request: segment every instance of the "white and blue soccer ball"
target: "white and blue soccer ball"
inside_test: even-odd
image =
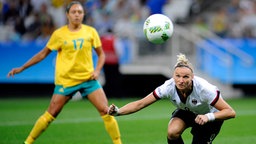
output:
[[[149,41],[154,44],[162,44],[168,40],[173,34],[173,24],[171,20],[165,15],[161,14],[152,14],[154,15],[150,15],[145,21],[143,26],[143,30],[146,37],[148,41]]]

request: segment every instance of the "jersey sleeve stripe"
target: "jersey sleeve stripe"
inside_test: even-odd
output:
[[[157,94],[155,90],[153,91],[153,95],[158,101],[160,98]]]
[[[219,98],[220,92],[221,91],[217,91],[217,94],[215,98],[210,105],[213,106],[215,105]]]

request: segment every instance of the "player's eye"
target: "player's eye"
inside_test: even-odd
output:
[[[187,75],[182,78],[187,79],[191,78],[189,77],[191,76],[187,76]]]
[[[76,11],[72,11],[69,13],[74,14],[76,13]]]
[[[83,11],[78,11],[74,10],[69,13],[73,14],[77,14],[75,13],[82,14],[83,14]]]

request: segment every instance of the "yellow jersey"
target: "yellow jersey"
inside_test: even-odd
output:
[[[55,72],[55,85],[62,85],[65,87],[73,86],[89,80],[92,72],[94,71],[93,62],[93,57],[92,59],[93,51],[92,53],[93,48],[101,47],[101,42],[99,36],[97,32],[93,27],[83,24],[80,30],[75,32],[71,32],[66,25],[54,31],[46,46],[48,48],[53,51],[57,51],[56,65]]]

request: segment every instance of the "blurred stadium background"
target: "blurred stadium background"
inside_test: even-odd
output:
[[[256,2],[252,0],[140,0],[80,0],[83,4],[86,10],[86,15],[84,23],[95,27],[98,31],[103,40],[110,34],[114,36],[114,49],[118,60],[114,60],[108,57],[100,80],[103,85],[108,97],[133,97],[143,96],[147,94],[171,76],[173,66],[176,60],[176,56],[179,52],[186,54],[193,64],[197,75],[200,75],[216,85],[221,89],[222,93],[225,98],[235,98],[256,95],[255,89],[256,83],[256,66],[255,62],[256,56]],[[44,47],[52,32],[57,28],[66,23],[65,12],[65,5],[71,0],[0,0],[0,65],[1,69],[0,74],[0,97],[4,98],[9,97],[43,95],[51,96],[53,87],[55,53],[52,54],[42,62],[35,66],[12,78],[8,79],[6,75],[11,68],[19,66],[26,61],[34,54]],[[174,28],[174,35],[169,41],[161,45],[154,45],[149,43],[145,38],[143,34],[143,22],[149,15],[155,13],[161,13],[167,15],[175,23]],[[106,51],[111,53],[111,49],[106,49]]]
[[[186,54],[193,64],[195,69],[195,73],[205,78],[219,87],[223,95],[237,112],[237,118],[225,122],[222,131],[216,139],[215,143],[231,143],[238,144],[251,143],[256,140],[255,128],[251,125],[255,121],[256,71],[256,4],[255,0],[129,0],[78,0],[82,2],[87,12],[84,23],[94,26],[98,31],[102,39],[107,56],[107,60],[100,80],[107,94],[110,103],[114,103],[120,106],[146,95],[171,76],[176,57],[179,52]],[[72,0],[0,0],[0,129],[1,133],[0,138],[0,144],[12,144],[21,143],[27,135],[33,124],[38,117],[46,108],[53,90],[54,69],[56,53],[53,53],[42,62],[11,78],[6,77],[11,68],[20,66],[36,53],[43,48],[53,31],[66,23],[65,12],[65,5]],[[99,143],[110,143],[109,137],[105,132],[102,122],[95,109],[88,101],[70,102],[59,117],[39,139],[38,143],[95,143],[95,134]],[[174,108],[166,99],[136,114],[117,118],[123,138],[123,143],[157,143],[166,143],[166,127],[171,113]],[[153,45],[146,40],[143,34],[143,22],[149,15],[155,13],[162,13],[168,16],[174,23],[174,35],[168,42],[162,45]],[[190,143],[191,136],[187,130],[183,136],[186,143]],[[112,43],[115,47],[108,47]],[[98,59],[94,57],[95,62]]]

